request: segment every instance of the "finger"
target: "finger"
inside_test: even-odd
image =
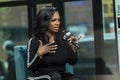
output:
[[[43,44],[44,43],[40,40],[39,39],[40,45],[41,47]]]
[[[49,45],[49,50],[56,50],[57,49],[57,45],[51,45],[50,47]]]
[[[50,48],[54,48],[58,46],[56,45],[51,45]]]
[[[79,36],[77,38],[78,40],[83,38],[85,35],[83,34],[79,34]]]
[[[57,46],[50,46],[50,50],[56,50],[57,48]]]
[[[57,51],[47,51],[50,53],[55,53]]]
[[[74,36],[71,36],[71,37],[67,39],[69,43],[70,42],[74,39]]]
[[[50,46],[51,45],[55,42],[50,42],[52,43],[47,43],[46,45]]]
[[[56,48],[52,48],[52,50],[56,50],[58,48],[54,47]]]

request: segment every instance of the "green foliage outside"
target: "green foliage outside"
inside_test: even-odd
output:
[[[0,2],[3,2],[10,1],[12,0],[0,0]]]
[[[9,24],[7,22],[8,16],[10,9],[11,8],[7,8],[3,7],[5,8],[0,8],[0,20],[1,18],[0,22],[0,26],[7,26]]]
[[[5,40],[9,39],[10,35],[9,34],[5,34],[5,31],[4,33],[1,29],[0,32],[0,45],[2,45]]]

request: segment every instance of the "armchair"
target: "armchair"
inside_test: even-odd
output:
[[[27,49],[26,45],[20,45],[20,46],[16,46],[14,47],[14,57],[15,57],[16,80],[27,80],[27,78],[29,74],[32,74],[27,70],[27,65],[26,64],[27,64],[27,58],[26,58],[27,57],[26,49]],[[69,65],[69,64],[66,64],[66,70],[67,72],[73,73],[73,66]],[[41,80],[42,78],[48,78],[48,80],[51,80],[50,77],[48,76],[47,75],[45,76],[45,75],[41,76]],[[32,78],[31,80],[33,80]],[[47,76],[47,77],[46,76]]]

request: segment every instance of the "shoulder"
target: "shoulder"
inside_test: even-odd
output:
[[[28,44],[38,44],[39,42],[38,38],[32,37],[28,40]]]

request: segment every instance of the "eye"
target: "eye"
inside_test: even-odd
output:
[[[55,22],[57,20],[55,19],[51,19],[52,22]]]
[[[60,19],[51,19],[51,22],[60,21]]]

